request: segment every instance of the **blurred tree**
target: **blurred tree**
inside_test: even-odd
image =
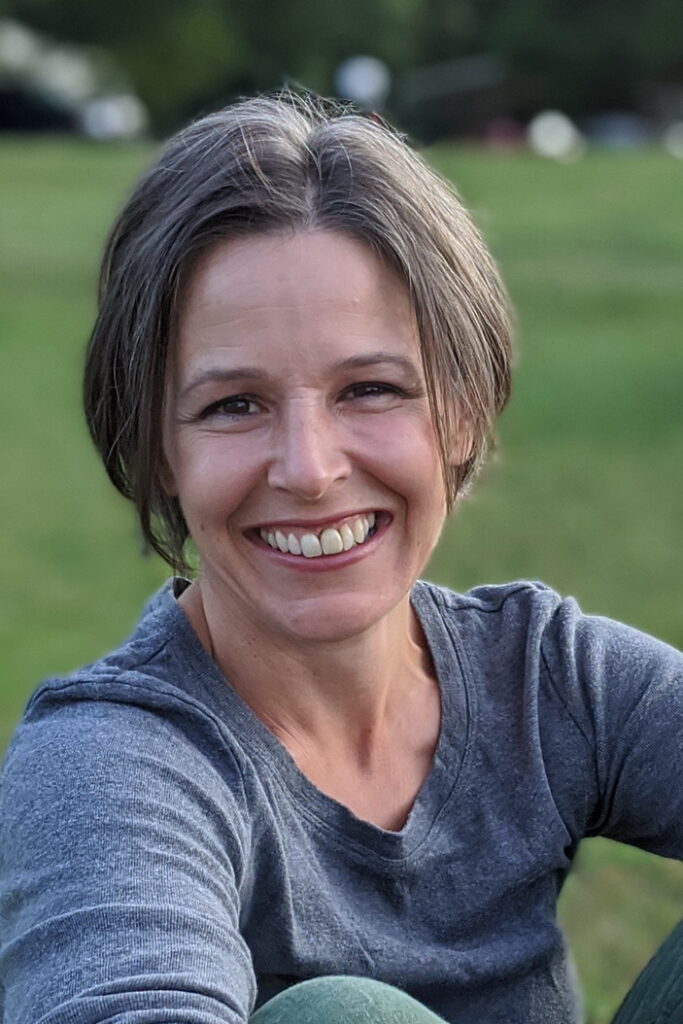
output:
[[[421,0],[417,22],[417,44],[421,63],[428,64],[439,62],[487,49],[487,44],[481,37],[482,14],[481,5],[475,0]]]
[[[395,75],[414,67],[478,53],[494,53],[503,59],[514,75],[514,112],[523,116],[545,106],[558,106],[574,116],[602,109],[632,107],[639,82],[683,83],[683,50],[675,26],[680,22],[680,0],[497,0],[322,0],[249,0],[116,0],[0,0],[0,12],[65,41],[101,45],[112,52],[149,108],[156,129],[165,132],[198,110],[210,107],[239,93],[272,88],[291,80],[327,93],[332,87],[334,69],[342,59],[367,53],[385,61]]]
[[[407,66],[413,59],[413,26],[420,0],[380,0],[368,5],[365,0],[320,0],[312,9],[309,0],[252,0],[248,5],[235,0],[139,0],[59,0],[3,0],[7,15],[64,41],[105,46],[112,52],[149,108],[156,129],[166,131],[201,107],[210,106],[239,92],[270,89],[292,80],[323,91],[331,90],[335,65],[352,54],[369,54],[382,58],[393,68]]]
[[[680,35],[671,29],[680,19],[680,0],[517,0],[513,5],[504,0],[472,0],[480,17],[475,42],[485,49],[491,49],[504,59],[516,77],[518,113],[525,115],[544,107],[558,107],[575,116],[607,109],[633,109],[640,83],[648,81],[677,81],[683,85],[683,52],[680,46]]]
[[[229,67],[238,64],[240,50],[231,21],[228,6],[221,0],[119,0],[115,4],[102,0],[61,0],[57,5],[50,0],[4,0],[11,16],[23,21],[32,27],[65,41],[106,47],[114,56],[149,109],[155,126],[165,130],[193,108],[194,99],[208,93]]]

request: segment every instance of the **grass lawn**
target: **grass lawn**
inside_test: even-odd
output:
[[[502,265],[518,314],[520,356],[514,397],[501,422],[499,454],[448,525],[427,576],[457,588],[521,577],[540,579],[578,598],[585,609],[625,620],[682,648],[683,383],[683,169],[673,159],[653,150],[631,155],[593,154],[575,165],[556,165],[525,155],[490,156],[467,150],[439,149],[431,154],[436,165],[456,182]],[[93,310],[98,256],[106,228],[132,179],[151,156],[146,147],[107,147],[52,141],[0,143],[0,310],[2,473],[0,508],[5,538],[4,586],[0,594],[0,750],[4,747],[31,689],[42,676],[75,667],[114,645],[132,624],[145,597],[167,574],[158,561],[141,559],[133,516],[108,485],[86,438],[79,407],[80,361]],[[683,867],[604,841],[585,843],[562,899],[562,915],[577,958],[591,1020],[606,1022],[635,974],[683,912]]]

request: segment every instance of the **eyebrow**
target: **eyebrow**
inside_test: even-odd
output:
[[[415,373],[418,368],[411,358],[385,352],[379,351],[350,357],[342,360],[334,364],[332,370],[344,370],[358,368],[362,368],[379,364],[388,364],[395,365],[409,372]]]
[[[215,382],[226,383],[236,380],[266,380],[269,375],[260,368],[251,366],[243,366],[229,369],[225,368],[209,368],[201,372],[189,382],[180,394],[180,398],[185,398],[190,392],[207,383]],[[378,351],[345,358],[331,365],[331,371],[336,372],[384,364],[394,365],[406,372],[415,375],[418,371],[418,366],[408,357],[396,355],[392,353]]]
[[[215,382],[222,382],[226,383],[235,380],[242,380],[246,379],[255,380],[266,379],[267,375],[260,368],[246,366],[232,369],[210,368],[200,373],[190,381],[180,393],[180,397],[184,398],[191,392],[206,383]]]

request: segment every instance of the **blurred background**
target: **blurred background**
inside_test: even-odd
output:
[[[474,491],[455,511],[426,575],[455,589],[522,577],[540,579],[578,599],[586,610],[617,617],[683,648],[683,334],[683,24],[679,0],[449,0],[250,0],[0,0],[0,347],[1,513],[5,550],[0,605],[0,752],[5,748],[27,698],[42,676],[70,670],[117,644],[134,622],[145,598],[167,575],[160,562],[143,556],[132,512],[112,491],[88,443],[79,405],[82,353],[93,315],[99,254],[114,213],[162,138],[191,118],[244,94],[288,84],[350,99],[398,124],[463,194],[501,265],[517,312],[519,357],[514,397],[500,424],[500,446]],[[578,965],[589,1021],[608,1022],[635,975],[683,913],[683,866],[598,839],[584,843],[561,900],[562,918]]]

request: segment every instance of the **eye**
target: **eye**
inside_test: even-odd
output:
[[[201,414],[201,419],[207,419],[211,417],[223,417],[233,419],[242,419],[254,415],[260,411],[260,407],[254,398],[248,395],[235,395],[220,400],[207,407]]]
[[[370,398],[379,398],[390,395],[399,396],[403,394],[400,388],[381,382],[362,382],[349,387],[345,393],[346,396],[357,399]]]

